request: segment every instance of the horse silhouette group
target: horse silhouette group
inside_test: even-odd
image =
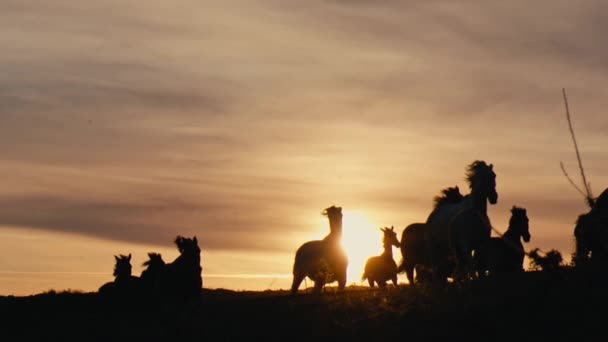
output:
[[[389,280],[396,286],[398,273],[405,272],[410,283],[414,284],[426,280],[444,282],[450,278],[459,281],[496,274],[512,272],[522,272],[525,253],[521,239],[526,242],[530,242],[529,224],[526,209],[514,205],[511,210],[511,217],[507,231],[501,237],[490,237],[493,228],[487,212],[487,204],[497,204],[496,177],[492,164],[488,164],[484,161],[476,160],[466,167],[466,179],[471,190],[469,194],[463,195],[458,187],[449,187],[442,190],[440,194],[434,198],[434,206],[426,221],[410,224],[403,231],[399,242],[394,226],[381,228],[383,235],[382,243],[384,249],[382,255],[369,257],[365,265],[362,280],[367,280],[371,287],[378,286],[385,289]],[[294,263],[291,293],[295,294],[304,278],[309,277],[314,283],[313,293],[320,293],[324,285],[338,280],[338,288],[343,289],[346,281],[345,277],[348,260],[340,244],[342,232],[341,207],[331,206],[323,212],[330,219],[330,233],[322,240],[306,242],[297,250]],[[400,248],[402,259],[400,266],[393,260],[392,247]]]
[[[433,200],[434,206],[426,221],[413,223],[403,228],[400,242],[393,226],[381,228],[383,251],[382,255],[369,257],[365,265],[362,280],[367,280],[371,287],[385,288],[390,280],[397,287],[397,274],[405,272],[410,285],[427,281],[444,283],[451,279],[459,282],[477,278],[524,271],[523,263],[526,253],[522,242],[530,242],[529,221],[526,209],[512,205],[508,229],[498,237],[491,237],[493,228],[487,212],[488,203],[497,204],[496,176],[492,165],[478,159],[467,166],[465,173],[470,192],[464,196],[457,186],[444,188]],[[200,250],[196,237],[186,238],[178,235],[174,242],[181,254],[173,261],[166,264],[159,253],[148,253],[148,259],[143,265],[147,267],[139,277],[132,275],[131,254],[115,256],[114,280],[101,286],[98,292],[104,296],[116,298],[131,296],[186,298],[198,297],[202,288],[202,269],[200,261]],[[329,221],[330,233],[321,240],[308,241],[300,246],[295,253],[291,294],[296,294],[303,280],[308,277],[314,284],[313,293],[321,293],[325,285],[336,281],[340,290],[345,288],[347,280],[348,257],[342,247],[342,208],[332,205],[321,212]],[[575,265],[608,265],[608,188],[592,204],[590,211],[579,216],[574,231],[576,250],[572,260]],[[528,254],[541,267],[545,261],[558,266],[561,261],[548,253],[545,259],[535,250]],[[402,257],[399,266],[393,258],[392,247],[399,248]]]
[[[137,298],[147,299],[154,298],[185,299],[198,298],[202,287],[202,270],[200,258],[200,250],[197,237],[189,238],[177,236],[174,242],[180,254],[175,260],[166,264],[159,253],[148,253],[149,259],[142,264],[146,267],[139,277],[132,275],[131,254],[125,255],[115,255],[114,280],[101,286],[98,291],[101,296],[111,299],[119,300]]]

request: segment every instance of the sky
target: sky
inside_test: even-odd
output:
[[[348,283],[359,283],[364,259],[381,252],[381,227],[394,226],[399,232],[410,223],[425,221],[432,208],[432,198],[444,187],[457,185],[467,194],[465,166],[478,158],[494,165],[499,202],[488,210],[494,227],[504,232],[513,204],[527,208],[532,239],[526,248],[558,249],[568,261],[573,250],[573,229],[576,218],[588,208],[560,170],[560,160],[576,183],[581,183],[561,92],[566,88],[585,171],[596,196],[608,186],[608,117],[603,111],[608,104],[608,48],[606,44],[608,3],[599,0],[487,1],[390,1],[292,0],[160,1],[110,0],[91,4],[73,0],[42,1],[0,0],[0,179],[0,294],[33,294],[53,288],[93,291],[112,278],[113,255],[133,253],[134,273],[139,273],[147,252],[160,252],[168,263],[178,255],[172,241],[177,235],[197,236],[200,245],[205,287],[260,290],[288,287],[295,249],[306,241],[325,237],[329,225],[320,212],[331,205],[343,206],[345,245],[351,259]]]

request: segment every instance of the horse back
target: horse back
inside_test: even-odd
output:
[[[412,223],[405,228],[402,233],[400,247],[401,253],[403,258],[406,259],[413,257],[417,255],[426,253],[425,240],[425,235],[426,223]]]
[[[449,241],[449,226],[454,217],[464,208],[463,202],[455,204],[446,204],[438,207],[433,210],[427,219],[425,233],[425,238],[429,243],[447,245]]]

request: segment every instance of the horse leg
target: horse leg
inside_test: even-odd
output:
[[[370,277],[368,277],[368,282],[370,287],[373,288],[374,288],[374,280]]]
[[[415,266],[414,265],[410,265],[408,264],[405,268],[406,275],[410,285],[414,285],[415,281],[414,274],[414,270]]]
[[[395,288],[396,286],[397,288],[398,278],[396,273],[394,276],[393,274],[392,280],[391,278],[393,285],[394,283]]]
[[[343,273],[345,274],[341,274],[338,278],[337,280],[338,282],[338,286],[339,290],[344,290],[344,289],[346,285],[346,272]]]
[[[322,289],[324,285],[324,283],[320,280],[316,280],[314,283],[313,293],[316,294],[321,294]]]
[[[299,287],[301,283],[305,277],[306,276],[299,272],[294,272],[292,285],[291,290],[291,294],[294,295],[296,294]]]

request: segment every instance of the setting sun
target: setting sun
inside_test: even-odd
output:
[[[343,246],[349,258],[348,275],[348,283],[361,283],[361,279],[366,261],[369,257],[382,254],[382,234],[380,230],[382,226],[374,223],[362,213],[345,211],[343,219]],[[398,251],[393,249],[395,262],[399,262],[400,259]]]

